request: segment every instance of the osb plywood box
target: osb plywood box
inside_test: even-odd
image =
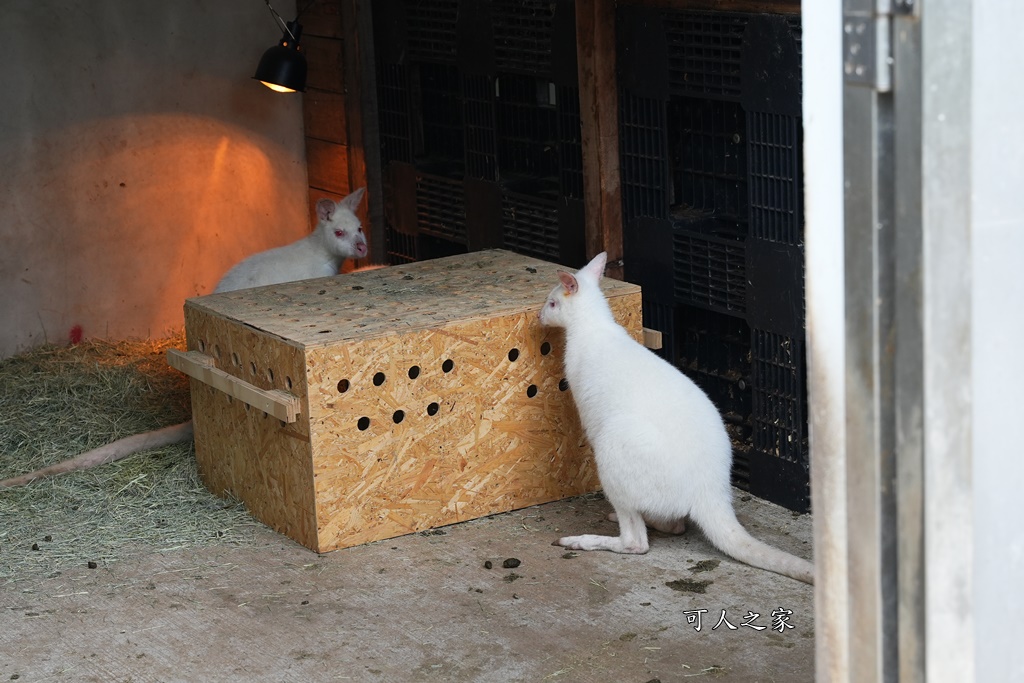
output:
[[[258,519],[315,551],[322,552],[572,496],[597,489],[599,482],[562,370],[563,332],[541,327],[536,315],[557,278],[558,266],[498,249],[401,266],[189,299],[184,307],[189,352],[172,354],[171,363],[190,374],[197,460],[204,483],[216,494],[234,494]],[[642,337],[640,288],[605,278],[603,285],[617,319],[638,339]]]

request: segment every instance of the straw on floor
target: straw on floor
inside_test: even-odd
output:
[[[85,567],[101,566],[137,552],[156,552],[215,543],[254,544],[258,525],[238,502],[216,498],[203,487],[196,469],[192,442],[146,451],[94,469],[43,479],[21,487],[0,490],[0,587],[54,575],[72,566]],[[179,334],[163,340],[91,341],[68,347],[46,346],[0,362],[0,479],[28,472],[126,436],[189,420],[188,379],[166,365],[165,352],[169,347],[184,348],[184,334]]]

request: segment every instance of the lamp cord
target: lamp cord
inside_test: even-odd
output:
[[[271,5],[269,0],[265,0],[267,6],[277,22],[291,38],[292,40],[297,42],[295,37],[289,28],[287,24]],[[303,10],[307,9],[310,3]]]

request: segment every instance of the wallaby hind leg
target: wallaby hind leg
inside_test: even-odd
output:
[[[590,534],[559,538],[553,545],[579,550],[607,550],[613,552],[628,554],[642,554],[647,552],[649,548],[646,527],[642,516],[636,511],[619,511],[616,519],[620,528],[620,535],[616,537]]]
[[[686,528],[686,522],[685,518],[669,522],[665,522],[644,516],[643,518],[646,526],[666,534],[679,535],[685,532]],[[607,517],[608,521],[617,522],[619,516],[614,512],[610,512]]]

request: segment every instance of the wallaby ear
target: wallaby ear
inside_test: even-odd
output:
[[[339,202],[340,205],[355,213],[365,193],[365,188],[358,188]]]
[[[568,294],[575,294],[578,290],[578,283],[575,277],[568,273],[562,271],[558,271],[559,278],[564,288]]]
[[[592,277],[598,281],[603,277],[607,261],[607,252],[602,252],[594,257],[587,265],[580,269],[579,273],[585,273]]]
[[[325,222],[330,221],[336,210],[336,205],[334,201],[328,198],[321,198],[316,205],[316,211],[318,219]]]

